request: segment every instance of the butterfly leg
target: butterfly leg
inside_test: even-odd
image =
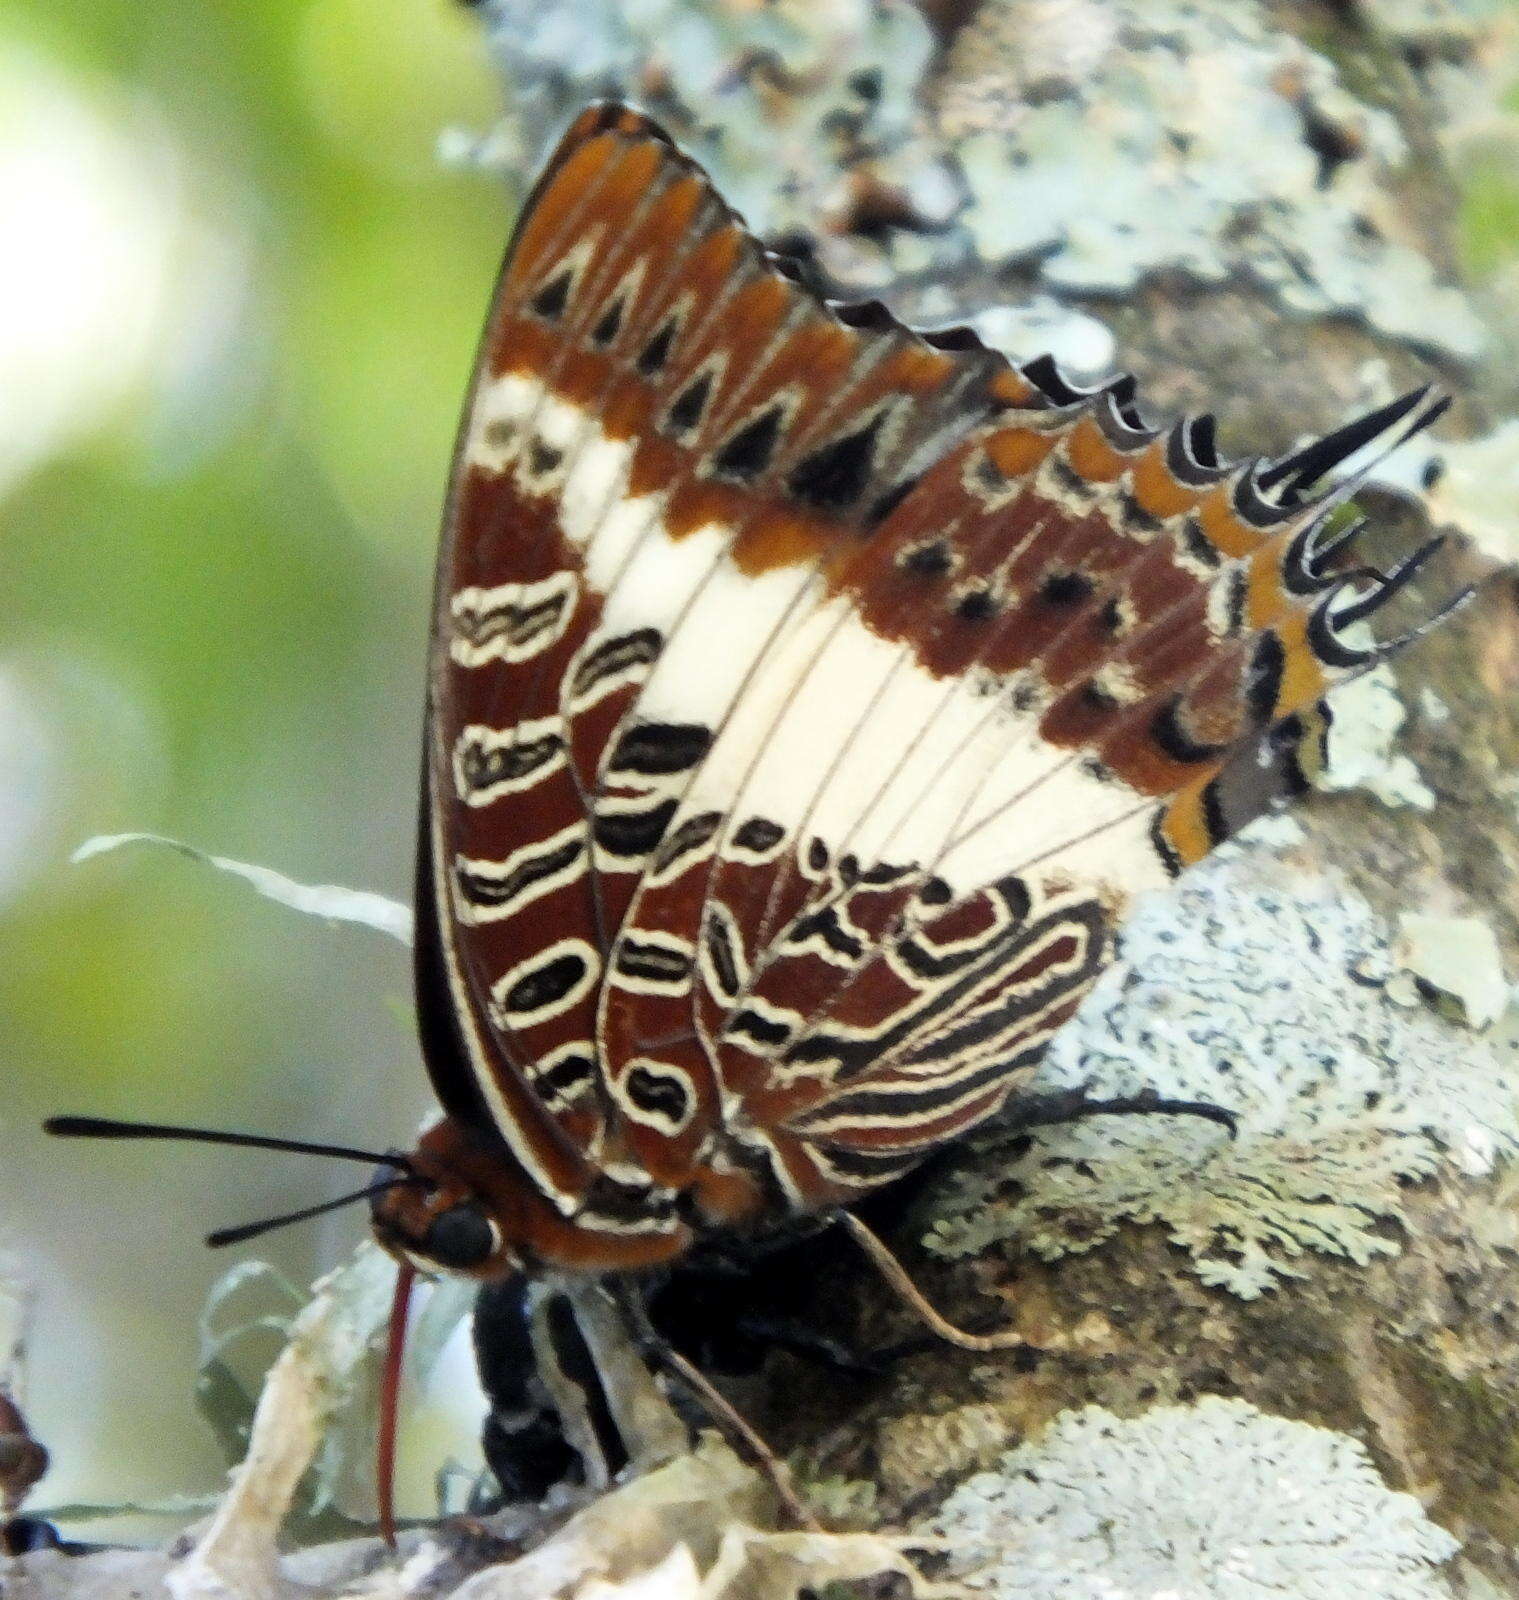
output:
[[[640,1285],[629,1279],[615,1280],[611,1288],[648,1365],[663,1372],[691,1398],[737,1454],[759,1470],[769,1482],[785,1515],[799,1530],[822,1531],[797,1494],[786,1467],[747,1420],[688,1358],[679,1352],[652,1324]]]

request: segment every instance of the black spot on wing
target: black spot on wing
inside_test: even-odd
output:
[[[1049,572],[1040,585],[1040,597],[1048,604],[1065,606],[1081,602],[1090,596],[1093,591],[1092,581],[1086,574],[1075,571]]]
[[[629,1071],[624,1081],[625,1092],[631,1105],[661,1122],[678,1128],[686,1121],[691,1107],[691,1093],[683,1078],[671,1072],[660,1072],[640,1062]]]
[[[679,949],[651,940],[640,940],[629,934],[620,939],[616,960],[616,971],[620,976],[634,981],[663,986],[681,985],[689,975],[691,964],[690,948]]]
[[[530,1013],[564,998],[585,980],[588,969],[586,959],[581,955],[571,951],[552,957],[518,978],[501,999],[502,1010],[509,1016]]]
[[[898,564],[901,569],[916,576],[931,578],[943,577],[952,570],[954,563],[953,553],[947,540],[940,539],[914,546],[906,551],[899,557]]]
[[[633,773],[645,776],[661,776],[687,771],[703,757],[710,746],[712,735],[704,725],[651,723],[636,724],[623,735],[609,758],[608,773]]]
[[[742,983],[737,956],[729,926],[718,916],[708,916],[705,932],[706,951],[718,997],[731,1002],[739,994]]]
[[[784,829],[778,824],[766,818],[753,817],[748,819],[738,828],[733,836],[733,844],[737,849],[753,854],[766,855],[779,844],[784,836]]]
[[[787,476],[786,487],[794,498],[821,511],[838,512],[845,510],[857,501],[870,481],[876,445],[883,418],[879,412],[865,425],[830,442],[798,462]]]
[[[773,1018],[767,1017],[746,1006],[730,1019],[724,1031],[725,1036],[745,1037],[763,1046],[771,1047],[783,1045],[791,1038],[792,1029],[788,1024]]]
[[[536,476],[544,476],[554,471],[564,459],[564,451],[547,443],[543,439],[535,437],[529,448],[528,461],[530,472]]]
[[[955,606],[955,614],[962,620],[974,622],[988,621],[998,616],[1000,608],[994,594],[985,588],[971,590],[962,595]]]
[[[701,372],[671,403],[661,430],[676,438],[684,438],[697,428],[710,397],[712,381],[710,372]]]
[[[608,639],[589,652],[576,667],[570,688],[571,698],[578,698],[604,679],[615,674],[651,664],[657,659],[662,643],[661,634],[654,628],[644,628]]]
[[[788,945],[800,948],[815,939],[827,949],[844,958],[857,961],[864,953],[864,945],[859,937],[845,929],[835,907],[826,907],[797,919],[787,940]]]
[[[635,365],[638,372],[646,378],[653,378],[663,369],[668,359],[678,327],[676,320],[672,318],[666,321],[652,337],[638,356]]]
[[[510,871],[503,873],[483,871],[463,859],[456,859],[455,878],[460,895],[465,902],[480,908],[497,908],[508,906],[539,883],[566,871],[576,863],[585,846],[581,837],[573,837],[520,860]]]
[[[563,313],[567,305],[574,274],[573,269],[565,268],[548,281],[529,301],[529,310],[538,316],[549,321],[557,320]]]
[[[593,825],[593,833],[598,847],[612,856],[622,858],[642,858],[654,850],[660,842],[677,806],[675,798],[668,798],[652,807],[635,811],[598,810]]]
[[[751,481],[765,471],[772,460],[781,435],[784,408],[777,402],[730,436],[713,458],[712,469],[714,473],[743,482]]]
[[[536,738],[523,739],[513,744],[485,744],[475,739],[465,740],[459,749],[458,770],[464,788],[471,793],[479,793],[501,783],[517,783],[556,759],[565,746],[564,738],[558,733],[548,733]]]

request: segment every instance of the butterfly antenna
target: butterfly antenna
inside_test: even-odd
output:
[[[382,1153],[348,1146],[319,1143],[261,1135],[155,1123],[124,1121],[89,1116],[61,1115],[47,1118],[43,1124],[44,1131],[53,1136],[78,1138],[164,1140],[207,1143],[321,1156],[329,1158],[387,1165],[409,1173],[414,1170],[406,1157],[395,1151]]]
[[[214,1231],[206,1236],[205,1242],[209,1248],[220,1248],[244,1242],[274,1230],[328,1213],[360,1200],[369,1199],[400,1186],[424,1181],[414,1175],[404,1175],[382,1181],[333,1199],[252,1223]]]

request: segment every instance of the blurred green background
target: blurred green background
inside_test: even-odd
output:
[[[35,1131],[46,1112],[84,1110],[388,1145],[407,1141],[429,1101],[411,1035],[405,953],[375,933],[323,927],[176,858],[133,852],[68,866],[70,850],[93,833],[150,828],[308,880],[409,894],[427,592],[452,430],[513,199],[502,177],[437,159],[440,132],[486,133],[499,103],[475,20],[452,0],[187,0],[0,0],[0,1072],[0,1277],[36,1286],[27,1407],[56,1464],[37,1502],[137,1500],[216,1487],[223,1462],[192,1407],[197,1311],[226,1263],[201,1248],[203,1231],[337,1194],[355,1175],[317,1162],[190,1147],[53,1145]],[[1518,308],[1519,150],[1511,124],[1471,141],[1464,217],[1467,260],[1504,303]],[[338,1259],[365,1229],[357,1207],[259,1246],[299,1283]]]
[[[427,596],[452,432],[512,203],[502,177],[438,161],[441,131],[488,132],[499,103],[475,19],[449,0],[291,0],[146,6],[139,0],[39,0],[0,4],[0,1065],[0,1274],[36,1285],[27,1407],[56,1464],[35,1501],[144,1499],[219,1484],[223,1462],[192,1408],[198,1307],[228,1261],[203,1250],[202,1232],[338,1193],[366,1175],[328,1163],[189,1147],[50,1144],[35,1129],[47,1111],[86,1110],[390,1145],[408,1142],[429,1100],[410,1030],[406,953],[378,935],[311,922],[175,857],[134,852],[69,866],[71,849],[94,833],[147,827],[312,880],[409,894]],[[366,1226],[359,1207],[258,1247],[301,1283],[341,1256]]]

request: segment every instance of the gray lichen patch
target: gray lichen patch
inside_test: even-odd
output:
[[[1440,1568],[1457,1550],[1457,1540],[1427,1517],[1415,1497],[1388,1489],[1360,1442],[1340,1432],[1270,1415],[1240,1400],[1209,1396],[1193,1405],[1158,1407],[1129,1420],[1095,1406],[1065,1413],[1042,1435],[1006,1455],[997,1471],[975,1475],[954,1492],[937,1513],[931,1529],[950,1543],[959,1580],[975,1593],[1026,1600],[1160,1600],[1164,1597],[1295,1600],[1354,1595],[1364,1600],[1449,1600]]]
[[[1433,810],[1436,797],[1410,757],[1399,746],[1399,733],[1407,718],[1392,669],[1384,662],[1336,691],[1332,704],[1334,713],[1328,734],[1327,762],[1315,785],[1328,792],[1364,789],[1390,807],[1408,807],[1421,811]]]
[[[1395,116],[1350,94],[1332,63],[1275,23],[1267,8],[1217,0],[989,0],[955,45],[939,110],[955,138],[971,198],[961,219],[982,259],[1036,261],[1039,279],[1057,292],[1119,294],[1156,274],[1180,272],[1203,284],[1248,278],[1297,315],[1350,315],[1391,336],[1467,361],[1482,352],[1485,336],[1470,304],[1406,235],[1388,201],[1395,176],[1415,159]]]
[[[896,271],[871,237],[876,226],[897,219],[908,251],[923,229],[943,229],[963,201],[959,182],[923,127],[916,94],[935,51],[929,26],[914,5],[873,0],[778,0],[766,5],[715,5],[706,0],[489,0],[481,7],[493,49],[512,91],[522,160],[531,171],[571,116],[593,97],[628,96],[657,114],[708,167],[724,195],[758,231],[770,236],[797,227],[816,235],[832,269],[861,287]]]
[[[1470,441],[1443,443],[1432,452],[1441,474],[1430,493],[1431,514],[1438,522],[1451,524],[1474,539],[1478,547],[1498,560],[1512,563],[1519,555],[1519,421],[1508,420],[1488,434]]]
[[[1392,929],[1338,879],[1293,872],[1259,845],[1227,847],[1167,895],[1143,903],[1124,935],[1121,957],[1050,1049],[1040,1080],[1047,1089],[1088,1085],[1097,1097],[1142,1091],[1227,1106],[1240,1119],[1237,1139],[1201,1120],[1151,1117],[1102,1118],[1042,1131],[1027,1144],[990,1132],[973,1162],[944,1183],[933,1197],[928,1249],[951,1258],[1011,1240],[1047,1259],[1092,1250],[1128,1220],[1159,1224],[1190,1256],[1200,1279],[1249,1299],[1305,1271],[1305,1257],[1316,1252],[1363,1264],[1398,1249],[1396,1225],[1407,1220],[1402,1187],[1443,1167],[1476,1176],[1519,1149],[1512,1048],[1501,1035],[1474,1035],[1424,1008],[1409,1011],[1391,1003],[1380,985],[1392,971]]]
[[[1405,913],[1399,920],[1399,935],[1395,952],[1400,974],[1409,976],[1416,997],[1428,997],[1452,1018],[1478,1029],[1489,1027],[1509,1008],[1511,994],[1493,927],[1477,918]]]
[[[920,10],[904,0],[781,0],[760,7],[684,0],[489,0],[480,8],[513,99],[514,139],[494,142],[530,171],[571,115],[595,95],[628,95],[658,113],[711,170],[724,193],[763,235],[805,235],[826,272],[855,291],[885,291],[918,314],[915,285],[980,279],[1017,264],[1028,278],[1027,290],[1002,283],[994,299],[1127,294],[1145,280],[1178,272],[1208,286],[1247,281],[1290,316],[1349,316],[1380,332],[1461,361],[1481,354],[1484,332],[1464,293],[1442,280],[1397,210],[1397,180],[1415,156],[1394,113],[1351,93],[1333,62],[1278,25],[1268,8],[1202,0],[986,0],[942,64]],[[993,291],[985,283],[950,308],[958,317]]]

